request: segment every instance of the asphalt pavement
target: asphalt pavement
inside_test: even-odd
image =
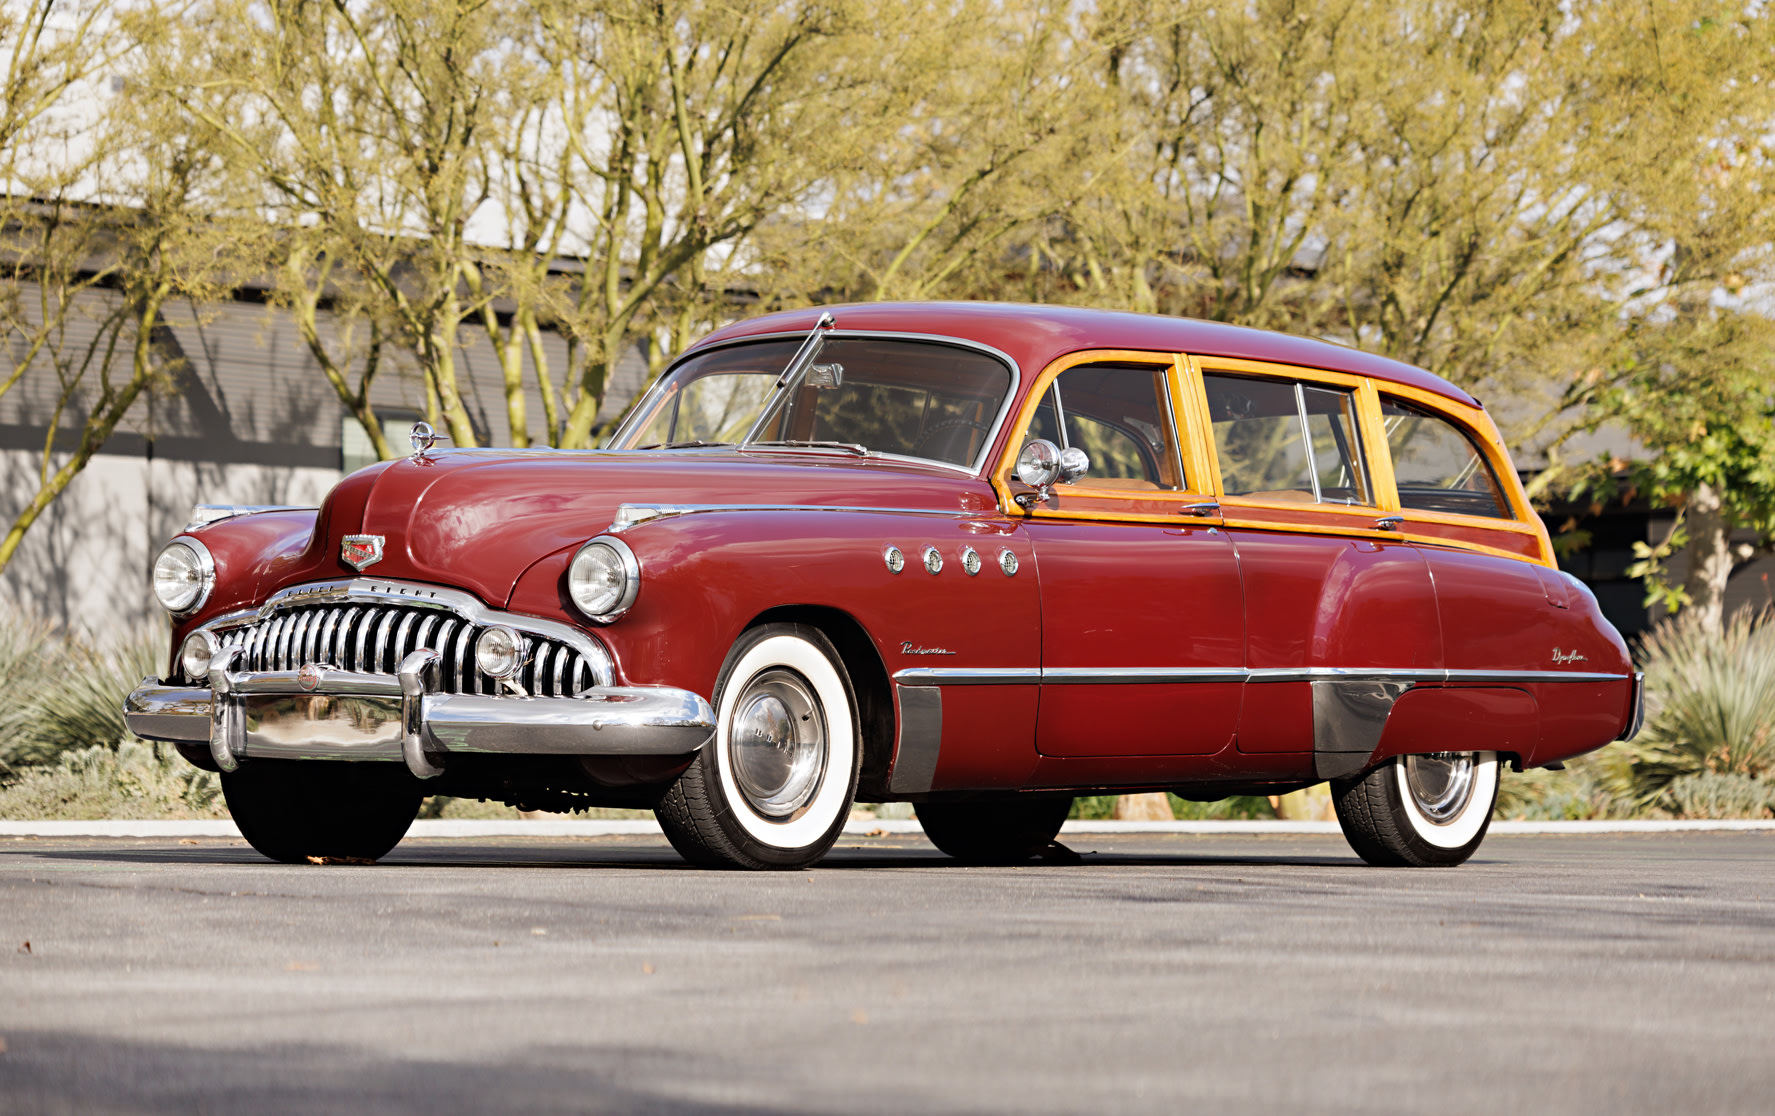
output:
[[[959,868],[915,836],[851,837],[812,871],[751,875],[692,870],[656,837],[409,840],[377,866],[273,866],[236,840],[3,839],[0,854],[0,1114],[79,1113],[1053,1113],[1235,1111],[1503,1113],[1769,1113],[1775,1101],[1775,834],[1691,833],[1641,836],[1493,836],[1470,865],[1438,872],[1365,868],[1336,836],[1074,836],[1077,857],[1016,868]]]

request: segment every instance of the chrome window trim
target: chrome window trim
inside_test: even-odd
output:
[[[594,665],[597,686],[615,686],[614,658],[604,644],[569,624],[487,608],[477,597],[459,590],[383,579],[353,578],[291,586],[271,595],[262,605],[225,614],[202,624],[198,630],[220,632],[271,619],[283,610],[313,604],[370,603],[436,610],[453,614],[475,626],[500,624],[568,644]],[[362,647],[368,626],[359,623],[359,658],[367,648]]]
[[[1364,681],[1412,683],[1591,683],[1632,680],[1632,674],[1586,672],[1322,668],[906,668],[893,674],[893,681],[907,686],[1046,684],[1180,684],[1228,682],[1263,683],[1306,681]]]
[[[953,470],[971,475],[982,475],[990,462],[991,453],[1018,397],[1024,379],[1021,367],[1009,354],[985,343],[951,336],[912,332],[869,330],[851,330],[835,327],[825,332],[824,343],[848,339],[877,339],[935,343],[973,350],[1001,361],[1011,372],[1012,380],[980,452],[971,466],[956,465],[920,457],[872,452],[874,458],[909,462]],[[691,349],[672,362],[656,380],[655,387],[666,382],[679,366],[696,357],[734,346],[758,342],[806,338],[806,331],[779,331],[738,337]],[[636,406],[605,445],[615,447],[632,434],[631,429],[641,421],[644,407]],[[818,447],[784,447],[804,450]],[[629,449],[613,452],[637,452]]]

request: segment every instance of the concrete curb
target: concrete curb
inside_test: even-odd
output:
[[[658,836],[662,832],[653,820],[467,820],[431,819],[415,821],[408,838],[443,839],[506,837],[551,837]],[[49,838],[239,838],[238,829],[228,820],[157,820],[137,821],[95,820],[87,821],[0,821],[0,839],[26,837]],[[1271,835],[1300,836],[1341,834],[1336,822],[1262,820],[1258,821],[1066,821],[1061,837],[1094,834]],[[1661,834],[1691,832],[1775,832],[1775,820],[1499,821],[1490,825],[1491,834]],[[917,820],[848,820],[843,831],[849,836],[923,835]]]

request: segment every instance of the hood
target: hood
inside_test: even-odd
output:
[[[822,454],[707,452],[674,452],[445,451],[421,460],[404,459],[348,477],[329,496],[320,513],[313,541],[284,583],[355,574],[339,555],[345,535],[381,535],[384,558],[362,571],[363,575],[450,585],[469,590],[496,607],[505,604],[521,574],[540,559],[603,533],[624,503],[804,505],[989,510],[997,503],[990,485],[979,478],[914,464],[838,458]]]

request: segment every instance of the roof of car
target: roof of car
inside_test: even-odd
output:
[[[771,314],[727,325],[702,339],[692,350],[745,337],[810,331],[822,312],[833,313],[838,330],[906,332],[959,338],[991,346],[1011,356],[1026,371],[1037,371],[1063,355],[1087,349],[1112,348],[1246,359],[1343,372],[1423,389],[1471,406],[1480,405],[1471,395],[1442,378],[1415,366],[1327,341],[1202,320],[1052,305],[973,302],[885,302],[814,307]]]

